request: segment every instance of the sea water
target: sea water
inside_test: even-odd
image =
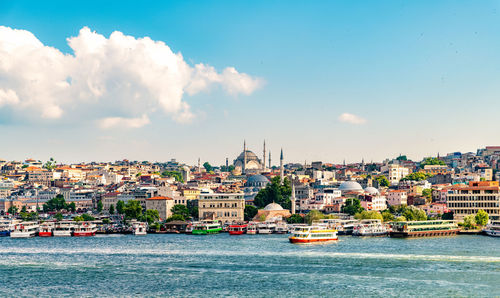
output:
[[[339,241],[325,244],[303,245],[290,244],[286,235],[251,235],[231,236],[227,234],[198,236],[194,235],[153,234],[145,236],[117,235],[76,238],[44,238],[20,239],[0,238],[0,296],[100,296],[142,296],[203,297],[226,296],[268,297],[313,296],[406,296],[475,297],[500,296],[500,239],[483,236],[464,236],[408,239],[339,237]]]

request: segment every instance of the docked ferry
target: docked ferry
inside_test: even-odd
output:
[[[54,223],[52,222],[42,222],[44,223],[40,224],[39,229],[38,236],[41,237],[52,237],[53,235]]]
[[[13,219],[15,220],[5,219],[0,219],[0,237],[6,237],[10,236],[11,231],[14,229],[15,224],[19,222],[20,221]]]
[[[72,236],[73,229],[74,227],[74,223],[72,222],[67,221],[63,222],[56,222],[54,226],[54,228],[52,232],[54,237],[68,237]]]
[[[10,236],[12,238],[26,238],[35,237],[39,226],[37,222],[22,222],[15,224],[14,229],[11,231]]]
[[[247,224],[235,224],[233,225],[229,225],[229,227],[228,231],[230,235],[241,235],[245,233],[246,232]]]
[[[449,220],[432,220],[428,221],[417,221],[397,222],[393,222],[391,225],[392,229],[390,233],[391,237],[399,238],[416,237],[446,236],[456,235],[459,230],[457,223],[453,221]]]
[[[289,240],[292,243],[308,243],[325,242],[338,240],[337,231],[333,229],[328,229],[323,227],[317,226],[302,226],[296,227],[293,231],[291,237],[290,235]]]
[[[500,237],[500,221],[493,221],[485,227],[484,232],[485,233],[490,236],[496,237]]]
[[[95,236],[97,229],[96,225],[94,223],[90,222],[76,222],[73,232],[73,236],[78,237],[82,237]]]
[[[388,234],[388,228],[378,219],[367,219],[365,220],[361,220],[354,228],[352,235],[355,236],[384,236]]]
[[[138,235],[136,236],[142,235],[146,235],[147,233],[147,226],[145,222],[136,222],[132,224],[133,232],[132,230],[133,235]]]
[[[336,229],[338,230],[338,234],[341,235],[352,235],[354,230],[354,227],[359,224],[359,221],[358,220],[354,220],[351,219],[347,220],[341,220],[339,224]]]
[[[253,235],[257,234],[257,225],[254,223],[249,223],[246,229],[246,234],[249,234]]]
[[[206,221],[199,223],[193,224],[193,228],[192,233],[194,235],[218,234],[222,229],[220,222],[216,221]]]

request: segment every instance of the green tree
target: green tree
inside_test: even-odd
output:
[[[383,221],[385,222],[389,222],[394,220],[395,218],[393,214],[388,211],[383,211],[385,212],[382,212]]]
[[[176,204],[171,208],[171,212],[174,214],[182,215],[184,218],[188,218],[190,215],[189,210],[187,207],[187,206],[180,204]]]
[[[395,219],[396,222],[407,221],[406,217],[404,216],[400,216]]]
[[[9,206],[8,213],[11,214],[17,214],[18,212],[18,208],[15,206],[11,206],[10,208]]]
[[[85,221],[94,221],[95,219],[94,217],[86,213],[83,213],[81,216],[81,218]]]
[[[139,219],[142,215],[143,208],[142,207],[139,201],[133,200],[129,200],[125,205],[124,210],[123,208],[124,213],[128,219]]]
[[[37,212],[30,212],[29,214],[28,212],[27,219],[27,220],[34,221],[38,220],[39,216]]]
[[[453,212],[449,211],[451,212],[444,213],[442,216],[442,219],[445,220],[452,220],[454,219]]]
[[[317,210],[310,210],[306,215],[304,219],[305,222],[309,224],[312,224],[313,221],[319,220],[325,218],[325,215],[321,212]]]
[[[344,213],[351,215],[353,215],[357,213],[361,213],[364,209],[361,207],[361,203],[359,199],[355,198],[348,198],[346,201],[344,206],[342,206],[341,211]]]
[[[376,211],[368,211],[364,210],[364,211],[355,214],[355,218],[359,220],[366,219],[378,219],[382,221],[383,219],[382,213],[381,215],[380,212]]]
[[[422,191],[422,195],[429,199],[432,199],[432,189],[425,189]]]
[[[291,200],[290,202],[291,190],[290,181],[285,177],[283,184],[281,184],[279,175],[271,179],[271,183],[268,183],[266,187],[260,190],[254,199],[254,203],[258,208],[262,208],[271,203],[276,203],[280,205],[285,209],[291,209]]]
[[[103,205],[102,201],[98,201],[97,206],[97,212],[100,213],[101,213],[103,209]]]
[[[113,204],[111,204],[109,208],[109,212],[110,214],[114,214],[115,213],[115,209]]]
[[[116,205],[116,209],[119,215],[120,214],[124,214],[124,211],[125,205],[124,201],[120,200],[118,200]]]
[[[447,164],[443,161],[439,159],[431,157],[427,157],[429,158],[425,158],[420,164],[420,167],[423,168],[424,168],[425,165],[445,165]]]
[[[473,214],[471,214],[464,217],[463,225],[465,229],[472,229],[476,228],[476,224],[475,217]]]
[[[475,216],[475,220],[476,224],[481,225],[479,226],[484,226],[488,223],[489,219],[489,217],[488,213],[481,209],[482,210],[479,210]]]
[[[255,206],[249,205],[245,205],[244,214],[244,220],[247,221],[251,221],[255,216],[258,212],[258,210]]]
[[[189,214],[192,219],[194,219],[198,218],[199,214],[198,214],[199,212],[198,211],[197,200],[187,200],[187,204],[186,204],[189,211]]]
[[[104,218],[103,220],[102,218],[102,223],[105,224],[110,224],[111,222],[112,221],[108,218]]]
[[[58,211],[62,210],[67,209],[68,206],[67,205],[63,195],[59,194],[55,197],[49,200],[44,204],[43,205],[43,210],[46,212],[54,211]]]
[[[60,213],[56,213],[54,216],[54,218],[58,221],[64,220],[63,219],[63,215]]]
[[[407,156],[405,155],[400,155],[400,156],[396,158],[396,160],[401,161],[407,161]]]
[[[52,171],[54,168],[55,170],[56,164],[57,163],[52,157],[42,166],[46,169],[50,171]]]
[[[297,214],[294,214],[292,215],[286,219],[287,223],[292,224],[304,223],[304,219],[301,215]]]
[[[166,222],[170,222],[175,220],[184,221],[185,221],[185,218],[180,214],[175,214],[171,216],[166,219]]]
[[[380,187],[389,187],[390,185],[390,183],[386,176],[382,175],[378,176],[375,179],[379,184]]]
[[[69,211],[74,213],[75,211],[76,213],[76,206],[75,202],[71,202],[71,203],[66,205],[66,209]]]
[[[434,175],[430,174],[429,174],[421,172],[414,172],[410,174],[401,179],[403,181],[419,181],[426,180]]]
[[[207,172],[211,172],[213,169],[213,168],[210,164],[209,162],[205,162],[203,165],[203,166]]]
[[[183,177],[181,173],[177,171],[165,171],[160,175],[163,177],[173,177],[177,182],[184,183],[184,181]]]
[[[408,206],[410,207],[405,206],[402,212],[401,212],[403,216],[408,220],[406,221],[422,221],[427,220],[427,216],[425,212],[421,209],[417,208],[413,206]]]
[[[159,214],[158,210],[154,210],[150,209],[145,211],[145,220],[149,223],[147,224],[151,224],[159,220]]]
[[[27,209],[26,206],[22,206],[21,211],[23,213],[27,213]]]

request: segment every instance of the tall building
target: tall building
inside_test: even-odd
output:
[[[280,159],[280,180],[281,184],[283,184],[284,178],[284,173],[283,156],[283,151],[281,148]]]
[[[446,204],[448,209],[454,213],[454,219],[462,220],[466,216],[472,214],[476,214],[478,210],[483,210],[489,214],[490,219],[496,220],[500,220],[500,189],[498,181],[471,181],[468,186],[454,186],[448,191]]]
[[[244,143],[243,152],[234,160],[233,164],[235,168],[240,171],[244,174],[252,173],[256,173],[262,171],[265,167],[265,162],[261,161],[254,152],[248,150],[246,144],[246,140]],[[263,148],[264,156],[266,151],[265,146],[265,141],[264,144],[264,150]]]

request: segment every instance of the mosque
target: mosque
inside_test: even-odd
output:
[[[262,159],[261,159],[253,152],[247,149],[245,140],[244,145],[243,152],[234,160],[233,164],[236,170],[241,172],[243,174],[254,174],[268,171],[268,168],[266,166],[266,145],[264,140]],[[271,164],[271,153],[269,152],[268,158],[269,162],[269,167]]]

